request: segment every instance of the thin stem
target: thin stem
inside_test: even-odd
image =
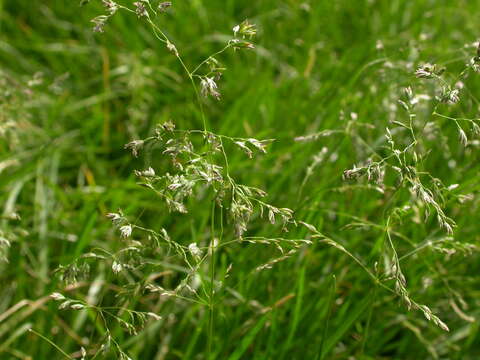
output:
[[[198,103],[201,114],[204,130],[205,134],[207,131],[207,127],[206,118],[201,98],[193,77],[194,72],[191,73],[178,52],[175,47],[173,51],[176,57],[189,78],[195,93],[196,99]],[[147,20],[150,25],[154,31],[154,35],[161,41],[167,44],[167,45],[172,44],[169,39],[163,31],[151,20],[150,16],[147,16]]]
[[[211,220],[211,232],[212,238],[210,248],[211,253],[210,270],[210,294],[209,298],[210,302],[209,307],[208,344],[208,355],[207,359],[210,359],[212,355],[212,350],[214,331],[214,299],[215,293],[214,289],[215,273],[215,238],[214,234],[215,226],[215,201],[212,201]]]
[[[192,76],[206,63],[211,59],[227,50],[227,49],[231,47],[231,45],[229,42],[224,48],[218,51],[211,55],[199,64],[191,73]]]
[[[33,333],[50,344],[67,358],[72,360],[74,359],[65,352],[57,345],[52,341],[43,335],[39,333],[32,329],[29,329],[28,331]]]

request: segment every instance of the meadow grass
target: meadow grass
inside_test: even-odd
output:
[[[156,22],[178,51],[190,70],[233,38],[232,28],[246,19],[257,28],[254,51],[227,51],[216,58],[227,68],[218,84],[222,99],[201,98],[203,114],[184,68],[143,19],[120,11],[107,22],[104,33],[93,33],[91,19],[106,12],[98,0],[81,7],[77,2],[0,0],[0,123],[1,251],[0,280],[0,359],[104,358],[165,359],[476,359],[480,355],[478,335],[477,243],[478,139],[476,133],[478,76],[471,68],[467,77],[459,76],[476,54],[478,4],[467,1],[272,1],[176,1]],[[149,181],[149,174],[133,174],[152,167],[157,177],[173,171],[160,143],[134,156],[123,145],[154,136],[156,128],[172,119],[178,131],[199,130],[188,134],[197,153],[211,149],[201,140],[205,130],[224,137],[229,173],[236,183],[266,190],[265,203],[294,210],[294,218],[308,225],[290,226],[287,232],[252,213],[244,241],[237,241],[227,202],[212,206],[216,188],[199,187],[185,203],[189,214],[171,213],[162,198],[136,183]],[[161,250],[149,245],[141,256],[121,257],[129,238],[142,243],[166,240],[160,229],[165,228],[174,244]],[[251,159],[241,147],[251,138],[275,140]],[[418,139],[403,168],[395,160],[395,150],[409,147],[412,128]],[[200,294],[172,293],[183,280]],[[283,239],[312,241],[280,251]],[[106,215],[120,210],[126,219],[113,225]],[[431,79],[424,79],[426,63],[439,64]],[[222,152],[201,157],[224,166]],[[411,194],[416,178],[424,181]],[[109,343],[111,348],[102,355],[98,350]],[[166,130],[162,137],[182,137]],[[63,297],[73,300],[58,309]],[[220,239],[218,250],[211,245],[214,238]],[[442,80],[453,88],[442,91]],[[446,97],[437,103],[434,95]]]

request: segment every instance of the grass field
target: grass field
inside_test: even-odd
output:
[[[110,11],[101,1],[57,0],[0,0],[0,359],[347,359],[480,359],[478,221],[480,122],[479,112],[478,3],[474,1],[414,0],[304,0],[198,0],[165,2],[117,0],[122,6],[105,23],[104,32],[94,32],[91,20]],[[216,56],[217,64],[196,66],[227,45],[228,49]],[[139,145],[137,157],[128,150]]]

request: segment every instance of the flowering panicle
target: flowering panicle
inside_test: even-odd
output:
[[[213,78],[209,77],[203,77],[201,80],[201,91],[202,95],[206,97],[210,95],[211,96],[218,100],[220,99],[220,94],[218,90],[218,87],[216,83]]]

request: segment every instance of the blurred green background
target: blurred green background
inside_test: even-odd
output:
[[[94,346],[102,329],[92,314],[59,309],[47,295],[59,289],[76,297],[97,302],[114,297],[116,280],[107,264],[98,264],[87,278],[66,289],[53,272],[96,246],[113,250],[121,248],[119,237],[104,215],[119,208],[145,226],[167,228],[172,238],[183,244],[208,240],[209,211],[202,204],[201,194],[187,216],[170,215],[159,199],[135,184],[133,169],[166,166],[160,152],[134,158],[122,146],[131,140],[148,136],[158,124],[172,118],[180,129],[202,129],[202,121],[189,82],[175,58],[157,41],[146,24],[130,14],[119,12],[108,23],[103,34],[93,33],[91,19],[105,12],[100,2],[93,0],[82,8],[77,0],[0,0],[0,28],[1,122],[15,121],[13,128],[3,133],[0,143],[0,200],[5,218],[0,221],[0,231],[12,241],[7,262],[0,265],[0,359],[60,359],[64,356],[48,342],[27,330],[31,327],[75,358],[81,358],[80,347]],[[179,0],[156,22],[173,41],[190,68],[221,47],[232,35],[232,27],[246,19],[258,26],[255,51],[227,52],[218,58],[228,68],[219,83],[222,100],[205,99],[209,130],[229,136],[277,139],[266,155],[252,159],[233,149],[229,152],[231,172],[239,182],[266,189],[270,203],[296,210],[297,217],[313,224],[357,255],[372,269],[379,253],[375,246],[384,235],[373,228],[352,230],[345,227],[355,216],[380,225],[385,205],[385,197],[371,190],[352,191],[343,188],[342,171],[369,158],[367,143],[376,149],[382,142],[403,87],[415,81],[413,73],[418,63],[431,62],[446,66],[448,71],[459,72],[475,53],[479,5],[476,1],[398,0],[384,1],[212,0]],[[212,359],[317,359],[323,346],[326,359],[477,359],[480,355],[478,316],[478,257],[446,256],[427,250],[426,255],[405,260],[404,270],[412,296],[431,307],[452,329],[447,334],[426,321],[420,313],[406,311],[395,296],[376,287],[367,274],[347,256],[324,245],[314,244],[271,269],[250,277],[250,269],[270,259],[274,251],[257,245],[225,250],[218,259],[219,269],[232,264],[232,292],[223,295],[217,306]],[[114,336],[132,359],[205,359],[207,312],[202,306],[149,297],[134,299],[127,306],[158,312],[164,319],[150,324],[135,337],[114,324]],[[478,156],[475,148],[464,151],[458,145],[456,128],[446,122],[440,126],[444,137],[430,140],[432,152],[424,166],[446,184],[460,183],[465,193],[478,191]],[[474,243],[478,240],[477,201],[449,205],[449,214],[458,222],[457,239]],[[407,222],[400,230],[412,243],[398,243],[400,255],[408,254],[413,246],[439,234],[434,221]],[[322,131],[343,129],[352,121],[351,132],[331,134],[310,142],[293,141],[297,137]],[[474,117],[479,103],[471,99],[459,112]],[[258,222],[252,233],[267,236],[271,228]],[[480,86],[473,77],[466,82],[473,99]],[[13,210],[21,215],[20,221],[6,218]],[[306,236],[300,228],[291,237]],[[325,159],[312,167],[320,153]]]

